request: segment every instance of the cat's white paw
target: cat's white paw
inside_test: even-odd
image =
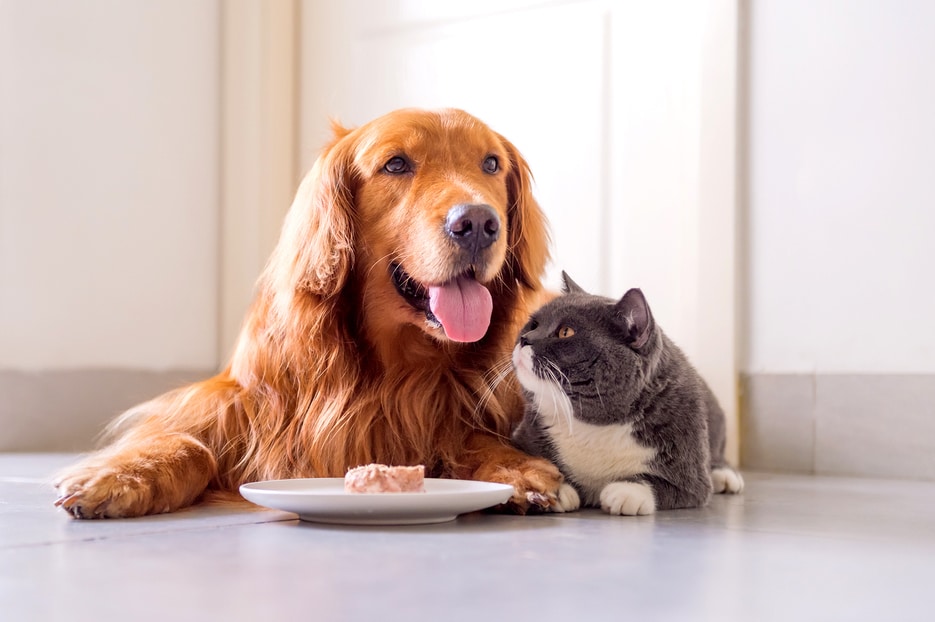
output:
[[[633,516],[654,514],[656,507],[655,498],[652,488],[648,485],[636,482],[615,482],[605,486],[600,493],[601,508],[606,512],[613,515],[624,515]]]
[[[744,487],[744,482],[740,473],[730,468],[725,468],[716,468],[711,471],[711,477],[714,493],[738,494],[742,492]]]
[[[563,483],[558,490],[557,501],[551,508],[553,512],[561,513],[566,512],[572,512],[578,510],[581,504],[579,495],[575,488],[567,483]]]

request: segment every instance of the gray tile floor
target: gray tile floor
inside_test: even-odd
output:
[[[659,620],[935,620],[935,483],[747,473],[747,491],[742,497],[718,497],[705,509],[661,513],[651,517],[610,517],[592,510],[566,515],[523,517],[473,514],[445,524],[416,527],[340,527],[300,523],[284,512],[230,508],[197,508],[172,515],[122,521],[74,521],[51,506],[55,495],[46,482],[49,474],[72,459],[64,455],[0,455],[0,620],[273,620],[277,619],[356,620],[571,620],[606,619]]]

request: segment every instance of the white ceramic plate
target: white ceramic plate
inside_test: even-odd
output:
[[[297,513],[302,520],[315,522],[360,525],[395,525],[437,523],[453,520],[460,514],[487,508],[506,501],[513,495],[513,488],[509,485],[467,480],[425,479],[425,493],[380,493],[362,494],[345,492],[343,478],[299,479],[275,480],[245,484],[240,487],[240,494],[249,501],[262,506]]]

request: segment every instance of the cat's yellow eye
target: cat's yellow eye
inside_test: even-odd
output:
[[[574,329],[566,325],[564,325],[559,328],[557,332],[557,336],[561,339],[568,338],[574,335],[575,333]]]

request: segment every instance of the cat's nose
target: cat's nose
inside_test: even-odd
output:
[[[521,335],[519,339],[519,340],[520,347],[524,347],[530,344],[529,343],[529,342],[525,335]]]

